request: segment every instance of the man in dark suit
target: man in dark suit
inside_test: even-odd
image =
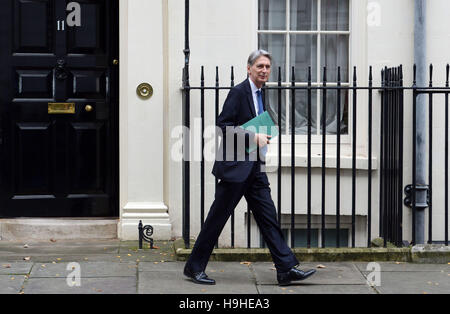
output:
[[[305,279],[315,273],[315,270],[303,271],[297,268],[299,262],[285,241],[282,232],[277,223],[276,210],[270,194],[269,182],[266,173],[261,170],[267,146],[270,142],[270,136],[245,130],[241,126],[250,120],[263,113],[265,109],[261,93],[261,88],[268,80],[270,75],[272,58],[268,52],[261,50],[256,50],[249,57],[247,67],[249,78],[240,84],[231,89],[216,123],[222,134],[222,139],[213,169],[213,173],[220,181],[217,187],[215,198],[203,227],[199,235],[184,269],[184,274],[196,283],[203,284],[215,284],[214,280],[208,277],[205,273],[206,266],[215,244],[228,219],[243,196],[245,197],[267,245],[269,249],[277,271],[277,280],[280,285],[288,285],[293,281]],[[250,153],[246,150],[251,142],[259,148],[255,151]],[[237,146],[236,143],[245,143]]]

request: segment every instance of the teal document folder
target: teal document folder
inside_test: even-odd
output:
[[[251,132],[264,134],[271,135],[272,139],[279,135],[279,131],[272,118],[266,110],[264,113],[258,116],[241,126],[244,129]],[[247,150],[248,153],[250,153],[257,149],[257,145],[254,143],[250,143],[249,147]]]

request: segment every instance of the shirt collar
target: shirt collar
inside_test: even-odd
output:
[[[261,91],[261,89],[258,89],[251,79],[252,78],[249,78],[250,86],[251,86],[252,94],[254,94],[258,91]]]

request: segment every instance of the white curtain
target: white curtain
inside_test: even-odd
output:
[[[337,82],[337,66],[341,66],[341,82],[348,82],[348,64],[349,46],[348,35],[321,35],[321,52],[318,51],[318,35],[290,34],[290,59],[289,70],[293,65],[296,70],[296,82],[307,82],[307,70],[311,65],[313,82],[322,82],[323,67],[327,66],[327,82]],[[290,0],[290,30],[318,30],[318,0]],[[321,0],[321,30],[348,30],[349,24],[349,5],[348,0]],[[271,52],[274,58],[274,65],[270,81],[278,81],[278,66],[282,67],[282,81],[290,81],[291,73],[286,73],[286,40],[285,35],[277,34],[259,34],[259,45],[261,49],[265,49]],[[286,0],[259,0],[259,30],[286,30]],[[347,93],[342,92],[341,99],[341,110],[337,114],[337,93],[333,91],[327,91],[327,111],[326,118],[327,134],[337,134],[337,119],[341,120],[341,131],[344,135],[348,128],[347,116],[345,116],[348,103]],[[307,119],[308,115],[307,108],[308,100],[306,91],[297,91],[295,105],[295,134],[307,134]],[[317,92],[312,92],[312,132],[316,134],[318,126],[317,117]],[[278,111],[278,93],[272,91],[268,94],[270,109],[275,116]],[[291,95],[287,98],[282,94],[282,130],[285,134],[286,103],[291,104]],[[317,77],[317,60],[319,53],[321,58],[320,71],[320,77]],[[324,102],[320,100],[320,108]],[[290,134],[290,126],[286,134]],[[322,121],[322,114],[319,119]]]

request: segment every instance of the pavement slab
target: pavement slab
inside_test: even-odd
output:
[[[209,262],[206,272],[211,278],[215,279],[217,284],[212,286],[195,284],[188,278],[183,275],[184,262],[168,262],[170,263],[157,264],[151,263],[140,265],[138,292],[144,294],[218,294],[257,294],[257,291],[252,273],[248,266],[238,263],[214,262]]]
[[[297,283],[286,287],[280,287],[276,285],[257,285],[258,292],[262,294],[376,294],[377,292],[369,286],[365,285],[335,285],[331,284],[325,285],[321,285],[306,283]]]
[[[379,284],[374,279],[374,270],[368,262],[315,262],[301,263],[300,269],[316,269],[317,273],[305,281],[295,282],[289,287],[278,287],[274,265],[270,262],[210,262],[206,270],[207,274],[218,283],[213,286],[197,285],[183,275],[184,262],[176,261],[170,241],[155,242],[157,249],[150,250],[145,243],[143,249],[138,249],[138,241],[65,241],[34,243],[15,243],[0,241],[0,294],[21,293],[60,294],[136,293],[145,294],[195,294],[252,295],[260,293],[269,294],[382,294],[401,293],[412,294],[435,293],[450,293],[450,265],[446,263],[440,264],[419,264],[399,262],[378,262],[380,285],[372,287],[368,285],[367,280]],[[68,275],[73,275],[74,269],[67,265],[73,262],[80,264],[81,287],[70,287],[66,281]]]
[[[80,274],[82,278],[105,277],[129,277],[136,276],[137,268],[137,264],[133,263],[95,262],[79,262],[78,265],[70,263],[42,263],[44,264],[36,263],[31,272],[30,278],[52,278],[65,277],[72,272],[79,265]]]
[[[445,272],[450,273],[450,264],[419,264],[399,262],[377,262],[380,266],[380,270],[383,272],[393,272],[391,271],[400,272],[409,272],[407,271],[416,272]],[[363,272],[367,271],[371,271],[371,269],[367,269],[369,264],[368,262],[363,263],[359,262],[355,262],[356,267]]]
[[[22,274],[24,275],[29,274],[31,269],[33,265],[33,263],[27,262],[14,262],[0,261],[0,275]]]
[[[31,278],[26,281],[23,290],[24,294],[136,294],[136,277],[114,277],[92,278],[81,278],[80,281],[81,284],[78,288],[77,286],[71,287],[67,284],[65,276],[64,278]]]
[[[385,271],[381,270],[379,280],[380,285],[373,288],[382,294],[450,294],[450,273],[443,271],[415,271],[411,270],[405,271]],[[367,271],[362,271],[363,275],[367,277],[371,273]]]
[[[21,290],[25,280],[25,276],[23,275],[0,275],[0,294],[16,294],[20,293]]]
[[[316,273],[304,282],[308,284],[327,285],[366,285],[366,280],[356,266],[351,263],[339,262],[341,263],[302,263],[299,268],[303,270],[311,269],[315,269]],[[276,272],[275,268],[272,263],[255,263],[250,265],[255,273],[257,284],[260,285],[277,285]],[[318,268],[319,265],[324,266],[324,268]]]

